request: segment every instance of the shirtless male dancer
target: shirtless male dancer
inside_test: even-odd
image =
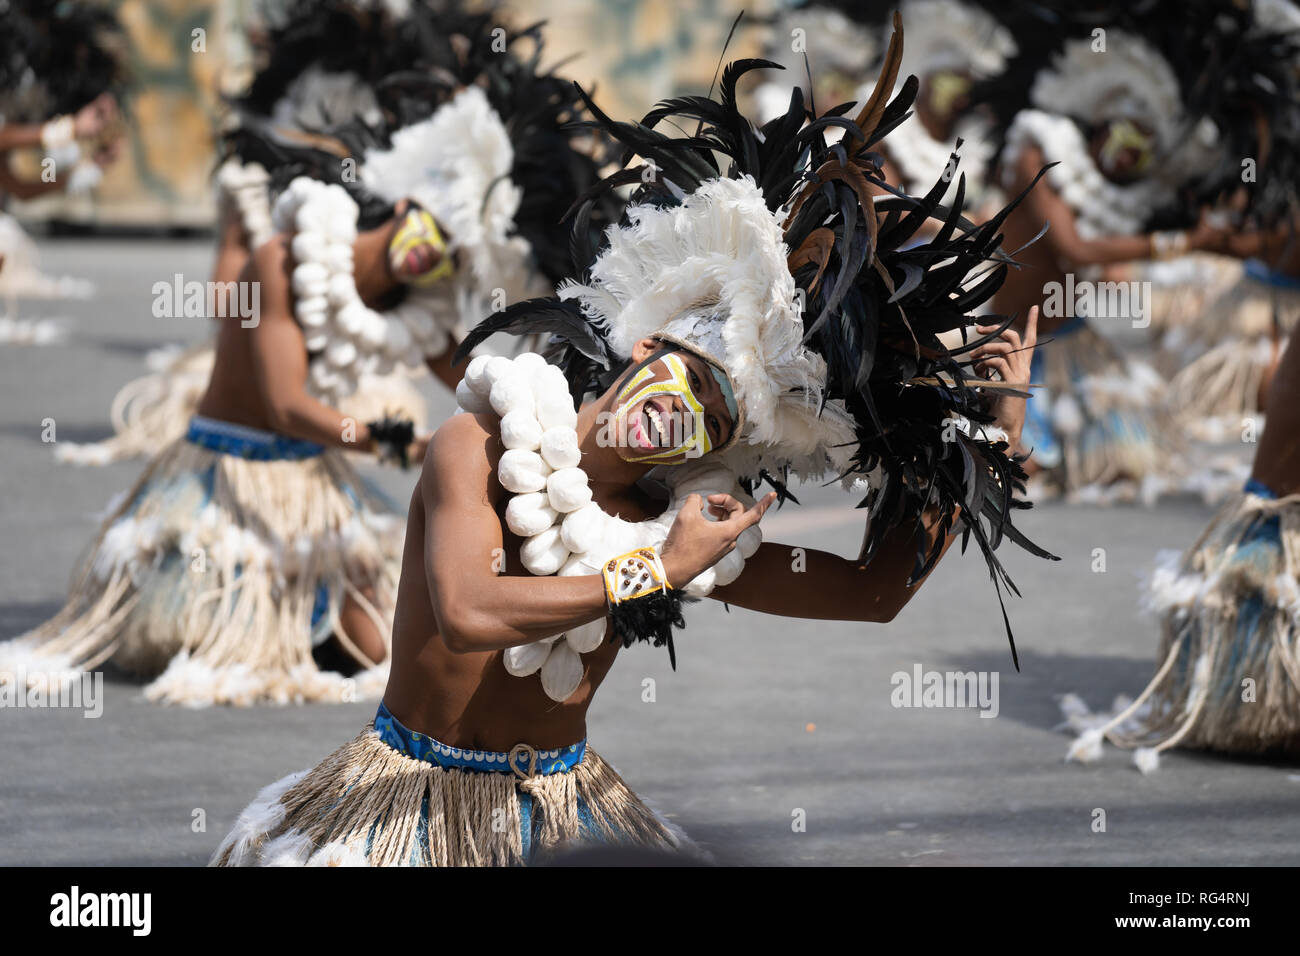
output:
[[[932,356],[961,381],[1025,383],[1032,355],[1036,315],[1029,314],[1025,340],[1004,324],[982,327],[968,358],[976,377],[966,378],[934,334],[970,324],[966,300],[951,296],[978,259],[993,253],[997,229],[988,226],[916,252],[910,242],[923,217],[882,236],[875,264],[839,259],[815,229],[841,230],[850,249],[855,226],[874,214],[863,178],[879,176],[875,155],[852,156],[841,173],[823,133],[832,123],[846,128],[845,141],[867,142],[885,110],[885,93],[871,98],[854,123],[807,119],[797,90],[786,115],[757,131],[736,111],[731,89],[743,67],[724,72],[722,103],[681,109],[706,118],[700,132],[733,157],[728,174],[700,164],[691,144],[647,131],[663,120],[686,121],[664,106],[636,125],[596,119],[675,181],[670,184],[631,169],[606,180],[646,182],[580,282],[485,320],[461,347],[495,332],[555,332],[560,347],[550,363],[538,354],[474,359],[456,393],[463,410],[434,433],[411,503],[388,687],[373,725],[314,768],[266,787],[243,813],[212,859],[215,865],[471,865],[523,863],[573,841],[613,841],[666,850],[686,844],[586,743],[586,711],[622,647],[641,641],[672,646],[684,597],[707,596],[756,611],[810,619],[888,622],[900,612],[961,530],[979,532],[980,515],[1001,526],[1016,473],[1007,452],[1024,422],[1024,392],[995,387],[988,403],[957,381],[931,391]],[[778,492],[751,498],[742,477],[838,477],[854,488],[863,472],[875,473],[876,516],[858,560],[809,549],[803,572],[791,568],[789,547],[763,542],[757,526]],[[834,276],[845,267],[860,283],[850,295],[876,299],[877,372],[831,379],[825,357],[803,343],[819,342],[861,373],[860,337],[838,339],[839,323],[805,325],[793,303],[838,310]],[[894,256],[954,263],[890,299]],[[951,399],[982,423],[962,432],[940,409]],[[902,41],[895,39],[878,90],[892,90]],[[963,474],[984,490],[955,504]],[[667,484],[668,502],[645,482],[657,476]],[[924,402],[908,412],[890,402],[902,396]],[[928,478],[905,477],[923,456]],[[861,401],[878,402],[874,420]]]

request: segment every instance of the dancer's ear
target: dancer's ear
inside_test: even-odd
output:
[[[662,347],[662,343],[659,340],[649,337],[639,340],[633,347],[631,358],[631,364],[636,364],[643,361],[654,352]]]

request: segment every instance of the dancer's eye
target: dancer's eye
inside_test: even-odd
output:
[[[689,370],[690,380],[693,390],[699,391],[700,387],[700,381],[694,370]]]
[[[716,416],[709,416],[708,423],[709,427],[712,429],[714,442],[720,444],[721,430],[720,423]]]

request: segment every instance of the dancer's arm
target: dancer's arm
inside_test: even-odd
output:
[[[430,442],[419,486],[425,515],[425,564],[428,590],[442,639],[453,652],[464,653],[495,650],[532,642],[605,617],[607,611],[603,583],[599,574],[563,577],[501,574],[506,556],[502,522],[498,512],[506,495],[495,475],[502,449],[493,421],[487,416],[458,414],[441,427]],[[735,542],[742,530],[759,521],[774,496],[770,496],[747,511],[730,496],[711,496],[711,507],[739,509],[724,520],[708,521],[701,513],[698,495],[686,502],[661,551],[670,583],[681,585],[718,560]]]
[[[715,589],[711,597],[753,610],[792,617],[886,623],[892,620],[918,591],[926,578],[909,585],[918,547],[915,526],[909,521],[891,530],[867,566],[823,551],[765,542],[747,562],[741,576],[730,585]],[[1034,306],[1026,315],[1024,340],[1010,327],[997,338],[971,352],[974,370],[985,377],[996,371],[1003,382],[1028,383],[1037,331],[1038,309]],[[989,410],[998,426],[1007,432],[1010,447],[1017,448],[1025,418],[1025,399],[997,392]],[[941,514],[934,508],[925,513],[922,524],[927,554],[937,541]],[[959,534],[960,530],[949,533],[940,546],[940,561]],[[988,333],[996,327],[977,326],[977,332]]]
[[[63,189],[67,182],[67,177],[60,177],[52,181],[30,181],[17,177],[9,167],[7,153],[14,150],[28,148],[43,149],[43,133],[47,123],[0,124],[0,193],[6,193],[20,200],[26,200]],[[72,115],[72,134],[78,141],[97,138],[120,116],[115,98],[110,93],[103,93]],[[93,158],[104,167],[116,157],[116,144],[110,143],[100,147]]]
[[[249,335],[254,377],[270,426],[278,433],[332,447],[373,452],[375,447],[366,425],[348,418],[306,392],[309,364],[303,333],[293,315],[289,271],[291,260],[282,237],[266,243],[253,254],[243,280],[260,284],[256,324],[240,332]]]
[[[61,190],[65,185],[66,181],[58,181],[27,180],[16,176],[8,166],[6,157],[0,154],[0,195],[8,195],[23,201]]]
[[[1114,236],[1088,239],[1078,234],[1074,212],[1048,182],[1042,181],[1030,191],[1023,202],[1027,213],[1038,221],[1047,223],[1049,228],[1040,241],[1047,244],[1064,270],[1071,270],[1090,265],[1101,265],[1154,258],[1154,235]],[[1014,168],[1015,176],[1008,193],[1015,195],[1027,188],[1046,163],[1041,150],[1031,145],[1021,151]],[[1200,251],[1220,251],[1226,235],[1203,221],[1195,230],[1187,232],[1185,252]]]

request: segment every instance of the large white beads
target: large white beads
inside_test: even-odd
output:
[[[505,514],[507,525],[513,533],[522,537],[537,535],[551,527],[557,517],[557,513],[549,504],[545,493],[516,494],[507,505]]]
[[[603,617],[597,620],[569,630],[565,636],[566,641],[577,653],[582,654],[593,652],[599,648],[604,640],[608,625],[607,618]]]
[[[536,452],[522,449],[509,449],[502,454],[498,468],[498,476],[502,486],[511,492],[518,494],[540,491],[545,488],[550,469]]]
[[[535,642],[528,644],[511,647],[506,649],[503,656],[505,668],[512,676],[521,677],[530,675],[538,671],[544,664],[551,652],[551,645],[544,642]]]
[[[542,667],[541,678],[543,689],[550,698],[557,701],[564,701],[577,689],[583,674],[583,665],[577,652],[566,641],[557,641],[550,649],[550,653]]]
[[[547,492],[551,505],[556,511],[566,513],[573,512],[592,502],[592,493],[588,483],[587,475],[579,468],[571,467],[556,471],[549,475],[546,482]]]
[[[557,470],[577,467],[581,459],[576,431],[573,427],[557,427],[542,431],[539,423],[538,428],[539,444],[541,455],[549,466]]]
[[[508,449],[521,449],[536,452],[542,445],[544,437],[541,427],[531,412],[523,409],[509,412],[501,417],[500,432],[502,443]],[[493,388],[493,395],[498,394],[499,385]]]
[[[570,556],[560,536],[559,528],[552,526],[530,537],[522,543],[520,550],[520,558],[526,569],[532,574],[544,576],[556,573]]]
[[[600,537],[607,518],[599,507],[594,503],[565,515],[561,529],[563,539],[567,547],[575,554],[583,554],[596,551],[601,545]]]

